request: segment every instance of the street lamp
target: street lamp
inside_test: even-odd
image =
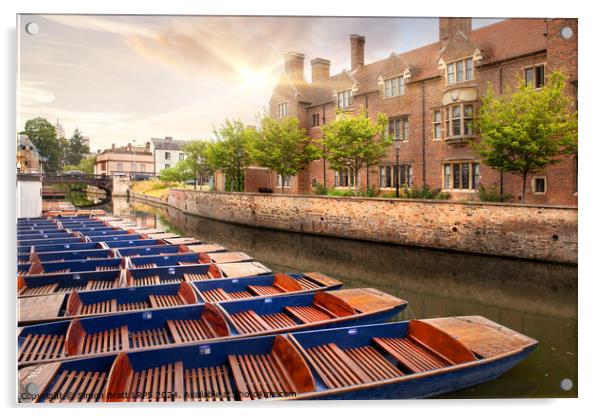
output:
[[[401,138],[400,136],[396,136],[394,140],[395,144],[396,154],[395,177],[396,191],[396,196],[398,199],[399,195],[399,156],[400,150]]]

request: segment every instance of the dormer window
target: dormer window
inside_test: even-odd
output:
[[[472,80],[474,72],[473,67],[473,61],[472,57],[466,59],[460,60],[453,62],[447,64],[447,84],[449,85],[461,82],[468,81]]]
[[[277,118],[280,119],[281,119],[288,116],[288,102],[284,102],[277,105]]]
[[[340,108],[346,108],[351,107],[352,103],[352,94],[350,89],[348,90],[342,91],[337,93],[337,107]]]
[[[395,77],[384,81],[384,95],[386,98],[404,95],[404,79],[403,75],[398,77]]]

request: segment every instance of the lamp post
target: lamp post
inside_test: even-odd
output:
[[[237,170],[236,187],[236,191],[240,193],[240,188],[241,170],[241,166],[240,166],[242,155],[243,157],[243,149],[239,147],[236,151],[237,159]]]
[[[401,138],[397,135],[394,140],[395,144],[396,154],[395,177],[396,191],[396,196],[398,199],[399,195],[399,158],[400,148]]]

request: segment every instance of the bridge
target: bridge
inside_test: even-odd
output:
[[[72,185],[79,184],[93,186],[101,189],[105,191],[108,199],[110,198],[114,189],[114,178],[111,176],[103,175],[85,174],[77,175],[44,173],[42,176],[42,182],[44,186],[49,185],[63,184]]]

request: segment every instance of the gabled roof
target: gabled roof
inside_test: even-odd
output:
[[[355,95],[378,90],[378,80],[379,74],[391,71],[390,67],[392,60],[398,61],[400,65],[409,66],[412,72],[412,77],[408,82],[415,82],[441,76],[438,62],[445,44],[438,41],[419,48],[397,54],[393,54],[387,58],[364,65],[351,72],[345,71],[334,75],[326,80],[310,83],[302,81],[293,84],[295,89],[299,94],[299,101],[309,103],[313,106],[334,102],[333,92],[356,87]],[[514,19],[506,20],[471,31],[467,36],[469,42],[477,46],[483,53],[482,65],[505,60],[544,50],[546,49],[546,39],[544,35],[547,27],[543,19]]]

